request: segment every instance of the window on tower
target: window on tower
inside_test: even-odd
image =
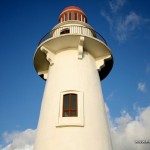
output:
[[[61,30],[60,34],[65,34],[70,33],[70,29],[68,28]]]
[[[83,92],[81,91],[72,90],[68,90],[66,91],[62,91],[60,94],[60,98],[58,110],[58,122],[56,124],[57,127],[75,126],[84,126],[84,105]]]
[[[63,95],[63,109],[62,116],[65,117],[77,117],[78,115],[77,100],[77,94],[71,93],[69,94],[67,94]]]

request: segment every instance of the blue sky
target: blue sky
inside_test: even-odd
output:
[[[0,150],[11,150],[10,145],[14,144],[17,137],[30,133],[30,143],[26,149],[32,150],[33,139],[38,120],[39,114],[45,83],[36,73],[33,64],[33,56],[40,39],[58,23],[58,16],[65,7],[72,5],[78,6],[83,9],[87,16],[89,24],[106,39],[108,45],[112,51],[114,59],[114,65],[110,74],[102,82],[103,93],[106,104],[112,132],[112,136],[119,137],[122,135],[125,137],[129,137],[129,135],[125,133],[129,126],[134,126],[133,124],[137,121],[138,125],[145,124],[144,129],[144,133],[141,131],[141,139],[136,140],[141,140],[147,138],[142,136],[145,132],[150,135],[150,123],[147,121],[150,114],[150,36],[150,12],[149,10],[150,2],[138,0],[134,1],[124,0],[97,0],[79,1],[75,0],[69,1],[65,0],[61,1],[56,0],[52,2],[45,0],[20,1],[18,0],[7,0],[0,3],[0,31],[1,35],[0,40],[0,104]],[[150,148],[150,144],[148,144],[143,148],[147,150]],[[127,150],[137,148],[129,146]],[[115,140],[114,143],[119,144]],[[148,118],[145,120],[142,118]],[[142,145],[136,145],[140,147]]]

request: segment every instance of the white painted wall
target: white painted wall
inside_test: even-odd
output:
[[[100,81],[96,66],[95,59],[91,55],[86,52],[84,52],[82,59],[78,59],[78,50],[71,48],[73,49],[67,49],[56,54],[54,60],[54,64],[49,68],[48,77],[46,83],[42,104],[37,132],[36,140],[34,150],[112,150],[110,136],[106,116]],[[58,127],[58,124],[61,113],[60,114],[61,92],[70,90],[77,91],[83,93],[79,100],[83,101],[80,111],[84,113],[78,121],[82,121],[78,125],[71,121],[70,125],[69,123],[70,116],[68,119],[68,124],[61,126],[61,121]]]

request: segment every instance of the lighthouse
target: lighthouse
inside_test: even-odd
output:
[[[112,54],[104,38],[87,23],[87,17],[83,10],[75,6],[68,6],[59,14],[59,23],[41,39],[34,55],[34,66],[37,73],[40,77],[46,81],[44,93],[42,102],[37,130],[36,138],[34,146],[34,150],[112,150],[111,140],[109,130],[101,86],[101,81],[108,75],[112,68],[113,64],[113,59]]]

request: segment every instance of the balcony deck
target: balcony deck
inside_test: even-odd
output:
[[[86,35],[84,36],[90,36],[95,38],[101,41],[107,45],[107,43],[105,39],[104,39],[102,35],[101,35],[97,32],[92,29],[91,29],[87,27],[74,25],[70,25],[68,26],[64,26],[54,29],[51,31],[45,34],[42,38],[38,44],[39,45],[48,39],[51,38],[59,36],[66,34],[79,34],[77,35],[81,34],[82,36]]]

